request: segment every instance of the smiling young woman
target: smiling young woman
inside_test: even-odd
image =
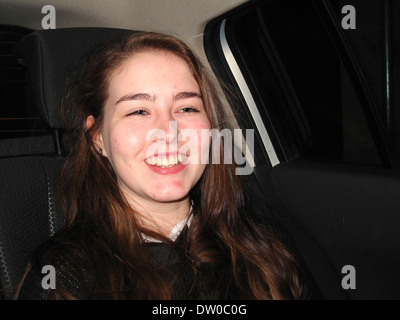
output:
[[[190,140],[189,150],[198,149],[195,154],[200,155],[203,148],[201,141],[201,129],[210,129],[210,123],[204,108],[199,87],[188,66],[182,59],[171,53],[160,51],[138,52],[127,59],[122,66],[113,72],[108,83],[108,97],[105,103],[101,128],[93,136],[96,147],[103,150],[103,156],[108,158],[116,174],[120,189],[132,208],[139,212],[142,221],[146,220],[155,229],[168,236],[173,226],[185,219],[189,211],[189,193],[203,174],[205,167],[200,161],[182,161],[187,157],[194,156],[187,154],[177,154],[186,142],[178,138],[179,132],[189,128],[196,133],[197,141]],[[165,133],[154,141],[146,139],[148,132],[154,129],[160,130]],[[149,157],[148,149],[155,145],[159,147],[155,153]],[[90,128],[96,120],[91,114],[87,122]],[[173,121],[175,126],[169,124]]]
[[[74,142],[60,178],[59,198],[66,213],[65,225],[56,235],[39,248],[28,267],[19,297],[23,299],[279,299],[308,298],[306,287],[303,282],[300,265],[269,224],[256,222],[245,202],[244,193],[233,164],[203,164],[200,158],[206,142],[194,139],[182,141],[178,138],[180,132],[189,128],[200,134],[201,129],[225,129],[223,110],[202,65],[189,48],[181,41],[168,35],[153,33],[133,33],[127,37],[105,43],[95,50],[71,90],[64,105],[65,116]],[[45,265],[53,265],[56,271],[56,289],[42,289],[40,269]],[[146,139],[148,132],[155,129],[160,132],[151,139]],[[191,152],[180,152],[183,143],[189,143]],[[148,154],[148,149],[155,144],[159,144],[156,152]],[[198,157],[195,161],[183,161],[193,156]],[[223,144],[219,154],[224,155]]]

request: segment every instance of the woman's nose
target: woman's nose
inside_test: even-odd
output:
[[[164,116],[160,116],[157,122],[158,126],[158,129],[162,130],[164,139],[167,144],[171,144],[177,141],[178,135],[178,125],[176,120],[170,115],[162,115]],[[158,138],[161,139],[161,137]]]

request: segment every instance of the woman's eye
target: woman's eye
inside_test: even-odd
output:
[[[198,112],[197,110],[191,107],[185,107],[181,109],[180,108],[180,112],[184,113],[197,112]]]
[[[128,114],[128,116],[133,115],[137,115],[141,116],[146,115],[149,113],[145,110],[141,109],[139,110],[137,110],[132,112]]]

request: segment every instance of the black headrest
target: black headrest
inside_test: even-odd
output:
[[[122,29],[104,28],[66,28],[62,29],[43,30],[34,32],[28,35],[19,42],[15,48],[15,53],[27,67],[29,91],[42,118],[48,123],[51,128],[62,128],[60,117],[60,108],[63,91],[67,77],[85,63],[88,53],[98,44],[108,39],[119,36],[123,34],[132,31]]]

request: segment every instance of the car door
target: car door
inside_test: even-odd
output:
[[[373,0],[355,1],[270,0],[249,2],[209,22],[206,28],[204,44],[208,58],[226,93],[227,100],[232,108],[240,129],[254,129],[254,141],[250,147],[255,164],[253,175],[261,192],[268,203],[280,215],[285,226],[296,243],[325,298],[330,299],[399,299],[400,238],[398,234],[400,223],[400,211],[399,138],[397,132],[400,128],[399,105],[399,25],[394,17],[400,12],[399,3]]]

